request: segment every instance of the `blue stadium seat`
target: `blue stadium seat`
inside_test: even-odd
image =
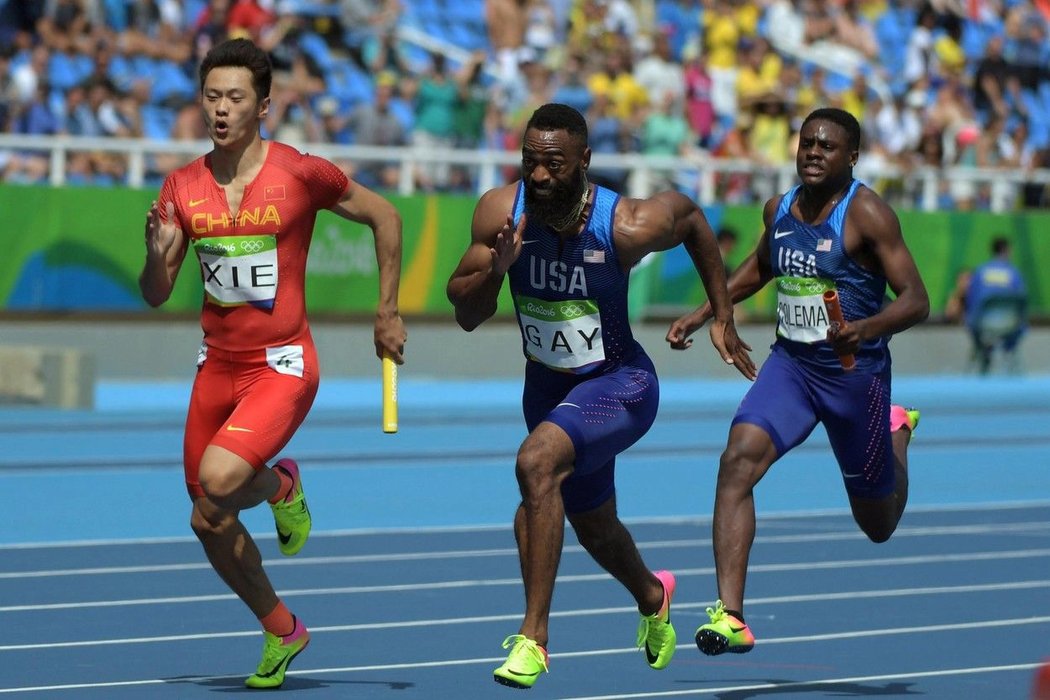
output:
[[[345,105],[355,105],[363,101],[371,100],[374,95],[374,86],[370,77],[353,62],[347,59],[333,61],[331,70],[326,74],[325,79],[329,93],[338,99]]]

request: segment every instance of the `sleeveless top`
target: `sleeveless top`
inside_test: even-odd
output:
[[[824,290],[836,289],[845,321],[872,316],[882,307],[886,291],[886,278],[860,266],[844,251],[843,232],[848,209],[862,182],[854,180],[842,200],[836,204],[824,222],[814,225],[802,222],[791,213],[790,207],[799,194],[800,186],[795,186],[782,197],[769,233],[770,261],[777,290],[777,343],[798,359],[830,369],[841,369],[840,360],[826,340],[829,321],[823,300]],[[880,337],[863,342],[855,355],[858,369],[875,372],[889,367],[888,337]]]
[[[524,355],[529,359],[556,371],[580,374],[609,371],[629,362],[638,354],[644,352],[634,339],[628,320],[628,297],[629,273],[622,270],[613,242],[613,215],[621,195],[600,186],[595,186],[594,201],[582,232],[564,241],[554,229],[531,220],[524,230],[521,254],[508,271],[511,291],[522,336]],[[519,183],[513,211],[515,227],[524,213],[524,183]]]

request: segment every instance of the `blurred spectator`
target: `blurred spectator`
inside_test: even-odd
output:
[[[971,334],[974,356],[979,373],[986,374],[990,370],[994,353],[998,349],[1002,349],[1012,370],[1018,370],[1016,350],[1027,329],[1026,307],[1027,293],[1025,282],[1020,272],[1011,261],[1011,247],[1009,239],[998,235],[991,244],[991,259],[976,268],[971,275],[968,286],[964,293],[966,302],[966,322]]]
[[[934,41],[934,32],[938,19],[936,11],[929,4],[924,4],[918,13],[915,25],[910,30],[905,50],[905,58],[903,70],[903,79],[906,85],[910,87],[920,79],[939,72],[933,47]]]
[[[790,162],[793,153],[790,149],[792,136],[789,110],[783,98],[777,92],[769,92],[752,103],[749,125],[745,132],[748,158],[757,165],[766,167],[759,168],[753,173],[750,186],[753,193],[760,201],[768,199],[778,191],[779,183],[778,179],[780,167]]]
[[[193,21],[191,33],[195,62],[201,61],[210,49],[228,37],[229,12],[231,8],[231,0],[208,0],[208,4]]]
[[[740,46],[742,59],[737,74],[736,88],[738,109],[745,117],[745,124],[754,104],[770,93],[776,92],[778,88],[782,62],[779,56],[765,39],[742,39]]]
[[[960,17],[952,14],[941,17],[940,24],[944,32],[934,38],[933,45],[933,52],[936,57],[939,70],[944,73],[958,77],[962,76],[966,68],[966,57],[965,52],[961,44],[963,27]]]
[[[187,23],[182,3],[177,0],[134,0],[125,4],[126,12],[126,25],[118,31],[116,45],[122,54],[134,56],[147,56],[180,64],[187,62],[193,53],[189,35],[185,30]]]
[[[874,93],[868,82],[865,72],[861,70],[855,74],[849,86],[838,95],[838,105],[843,109],[853,115],[862,125],[866,121],[867,107],[872,100]]]
[[[711,147],[716,118],[712,98],[713,82],[707,70],[703,54],[695,44],[689,44],[683,53],[685,64],[684,74],[686,115],[692,132],[696,135],[700,147],[707,149]]]
[[[559,24],[558,16],[551,0],[524,0],[524,20],[526,24],[523,37],[523,46],[532,49],[541,63],[545,62],[549,54],[563,39],[563,33]]]
[[[1050,60],[1050,48],[1047,41],[1046,21],[1028,2],[1014,3],[1007,11],[1004,26],[1005,37],[1004,52],[1008,61],[1014,66],[1022,87],[1028,89],[1036,89]]]
[[[226,29],[231,38],[243,37],[248,38],[255,42],[259,42],[266,31],[276,22],[277,18],[272,9],[272,3],[267,3],[270,7],[265,7],[257,0],[234,0],[227,16]]]
[[[875,100],[876,111],[863,123],[869,137],[865,145],[872,161],[892,166],[908,167],[913,163],[914,153],[918,151],[923,135],[923,120],[921,114],[922,105],[920,93],[913,91],[906,94],[902,93],[893,96],[892,100],[884,103],[880,100]],[[939,146],[941,132],[939,129],[932,132]],[[887,183],[883,183],[879,189],[885,189]],[[941,167],[939,162],[933,165]]]
[[[396,24],[402,13],[401,0],[340,0],[340,25],[342,33],[340,44],[348,50],[351,56],[360,66],[366,68],[372,63],[365,55],[366,48],[378,37],[389,37],[392,43]],[[395,67],[384,65],[383,69]]]
[[[557,85],[552,96],[552,101],[569,105],[585,115],[589,109],[593,100],[591,92],[586,83],[588,78],[586,57],[574,51],[568,54],[564,63],[558,71]]]
[[[346,125],[352,134],[353,143],[361,145],[399,147],[408,145],[409,137],[403,123],[392,108],[392,103],[395,98],[396,79],[390,72],[377,76],[374,99],[360,104],[350,114],[346,121]],[[358,164],[357,178],[367,187],[389,190],[395,190],[398,186],[400,167],[398,163],[390,162],[363,162]]]
[[[29,101],[20,104],[12,117],[12,131],[17,134],[47,136],[59,135],[63,130],[62,118],[52,106],[49,96],[50,88],[46,81],[42,80],[36,84],[35,92]],[[45,182],[49,171],[50,154],[46,151],[35,151],[25,150],[12,153],[4,166],[3,182],[36,183]]]
[[[609,105],[616,117],[627,126],[638,126],[644,119],[644,111],[649,103],[649,98],[644,88],[637,82],[632,73],[630,57],[630,49],[622,42],[617,48],[612,48],[605,53],[602,68],[589,77],[588,86],[593,96],[607,96]]]
[[[732,2],[725,0],[713,0],[706,8],[702,17],[703,25],[703,45],[707,55],[707,68],[713,82],[712,100],[716,114],[720,117],[736,114],[738,55],[741,38],[754,36],[756,27],[749,25],[747,15],[739,12]]]
[[[11,130],[10,122],[20,102],[11,70],[11,61],[13,54],[13,47],[0,47],[0,132],[7,132]]]
[[[585,115],[588,126],[589,144],[593,153],[622,154],[637,151],[636,146],[632,139],[631,132],[619,118],[606,93],[596,93],[590,109]],[[626,182],[627,170],[619,167],[603,167],[593,164],[588,171],[588,178],[593,182],[614,189],[622,189]]]
[[[652,50],[641,57],[635,64],[633,72],[634,80],[645,90],[649,103],[662,104],[669,93],[673,99],[671,110],[677,114],[683,114],[685,95],[685,81],[683,65],[672,56],[670,40],[666,32],[658,32],[652,40]]]
[[[362,61],[365,68],[368,72],[374,75],[385,73],[390,73],[397,77],[408,75],[414,72],[407,53],[407,49],[403,42],[399,40],[396,33],[393,29],[376,31],[364,42],[362,52]]]
[[[106,25],[101,0],[45,0],[42,15],[36,24],[36,32],[42,42],[54,51],[68,52],[89,53],[99,39],[103,38]]]
[[[16,100],[20,103],[24,104],[37,98],[37,88],[39,84],[48,80],[48,69],[51,56],[51,49],[42,43],[34,46],[30,52],[28,61],[21,62],[13,66],[11,77]]]
[[[264,131],[270,138],[295,145],[321,141],[324,130],[320,115],[314,110],[314,104],[325,92],[325,82],[321,71],[307,55],[301,52],[293,55],[291,70],[285,73],[274,73],[274,80],[269,111],[263,124]]]
[[[1005,96],[1007,80],[1012,71],[1002,54],[1003,41],[1000,35],[992,35],[984,46],[984,53],[976,66],[973,82],[973,92],[974,106],[980,118],[985,120],[993,114],[1005,116],[1009,110]]]
[[[655,109],[651,110],[643,125],[640,148],[643,154],[657,156],[684,156],[690,152],[695,141],[695,137],[692,133],[681,111],[676,109],[677,94],[668,90],[657,102]],[[675,171],[670,169],[659,169],[652,172],[653,180],[651,184],[653,191],[657,191],[675,188]]]
[[[476,51],[471,54],[470,58],[461,68],[457,77],[459,88],[459,99],[456,104],[453,130],[455,147],[465,149],[474,149],[479,147],[483,141],[485,116],[487,112],[489,100],[489,93],[484,72],[487,55],[485,51]]]
[[[880,52],[872,22],[861,13],[861,2],[857,0],[839,0],[837,8],[833,2],[830,13],[834,28],[834,36],[837,42],[858,52],[868,61],[876,61]]]
[[[485,18],[488,34],[489,45],[496,59],[499,70],[500,79],[506,81],[512,78],[517,68],[519,50],[523,47],[526,23],[522,3],[517,0],[484,0]]]
[[[421,77],[415,99],[415,127],[411,134],[412,145],[421,151],[430,154],[442,149],[451,149],[454,145],[454,122],[457,104],[460,98],[461,86],[451,73],[443,54],[433,53],[430,70]],[[450,165],[445,159],[421,163],[417,176],[419,186],[426,191],[443,190],[449,182]]]
[[[727,279],[734,269],[734,253],[738,244],[738,235],[735,228],[728,226],[721,226],[716,233],[716,239],[723,262]]]

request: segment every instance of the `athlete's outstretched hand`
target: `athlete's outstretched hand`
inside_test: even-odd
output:
[[[490,249],[492,257],[492,273],[498,276],[503,275],[518,258],[522,248],[522,239],[527,217],[523,214],[520,219],[517,228],[513,228],[513,216],[508,214],[506,223],[497,235],[494,247]]]
[[[710,306],[705,304],[695,310],[676,319],[670,327],[665,339],[670,345],[672,349],[679,350],[690,348],[693,342],[690,336],[710,319]]]
[[[709,330],[711,341],[725,362],[734,365],[739,372],[747,379],[754,380],[757,375],[757,369],[749,354],[751,346],[738,337],[735,324],[732,320],[725,322],[715,319]]]
[[[165,216],[162,220],[157,202],[153,201],[147,214],[144,235],[148,254],[159,259],[166,259],[173,246],[181,240],[181,232],[175,224],[174,203],[170,201],[166,203]]]

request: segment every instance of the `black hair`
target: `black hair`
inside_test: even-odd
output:
[[[844,110],[836,108],[818,108],[809,114],[803,122],[802,127],[814,120],[826,120],[841,126],[847,133],[847,145],[852,152],[860,149],[861,128],[857,119],[850,113]]]
[[[204,58],[199,69],[200,88],[203,92],[206,77],[212,69],[222,67],[241,67],[250,70],[253,87],[259,100],[269,96],[272,82],[272,67],[268,54],[248,39],[240,38],[225,41],[213,47]]]
[[[1003,236],[998,236],[993,239],[991,246],[991,251],[993,255],[997,257],[1009,252],[1010,246],[1010,240]]]
[[[526,131],[530,129],[537,129],[545,131],[565,130],[570,136],[578,139],[581,144],[585,146],[588,140],[588,127],[585,119],[579,111],[565,104],[549,103],[541,106],[534,111],[526,126]]]

